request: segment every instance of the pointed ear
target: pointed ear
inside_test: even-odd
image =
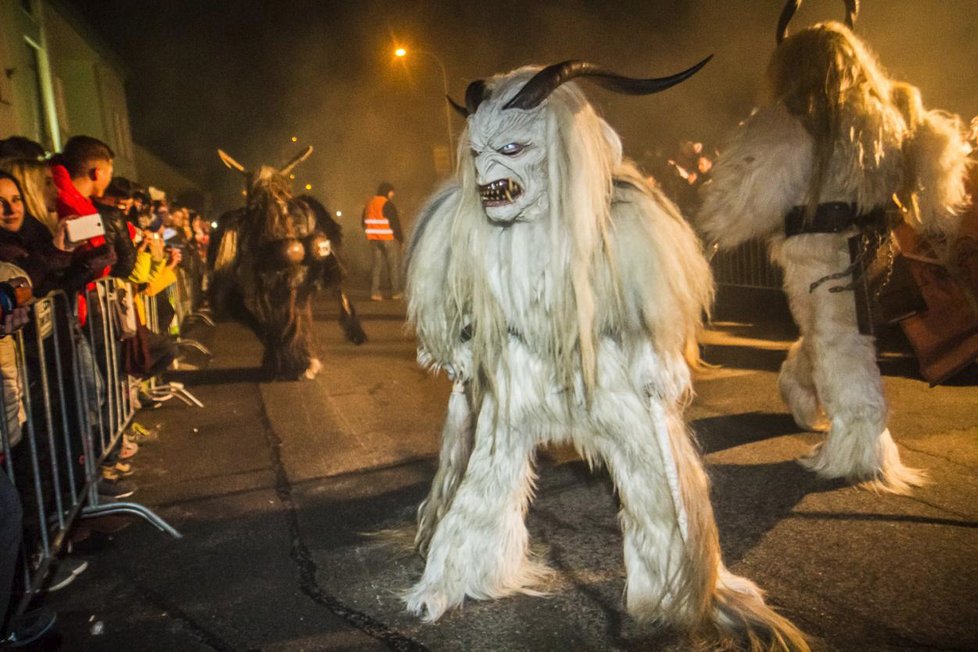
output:
[[[223,163],[230,169],[234,169],[242,173],[247,173],[244,167],[232,157],[221,149],[218,149],[217,152]]]

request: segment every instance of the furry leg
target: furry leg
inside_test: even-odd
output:
[[[782,398],[789,407],[796,423],[801,429],[824,432],[830,428],[819,401],[813,378],[813,368],[807,343],[804,338],[799,338],[790,348],[786,359],[782,365],[778,379],[778,385]]]
[[[342,287],[337,287],[340,311],[339,322],[347,339],[355,345],[360,345],[367,341],[367,337],[362,327],[361,323],[354,306],[347,296]]]
[[[319,374],[323,367],[321,361],[317,358],[309,358],[309,365],[301,377],[307,380],[312,380]]]
[[[637,398],[612,395],[606,399],[595,397],[591,412],[596,422],[596,432],[580,432],[574,442],[588,457],[591,449],[606,462],[621,500],[620,521],[623,533],[626,574],[626,608],[632,616],[643,622],[658,620],[687,624],[699,617],[689,612],[703,609],[702,601],[711,591],[715,560],[692,559],[687,555],[683,519],[692,509],[681,505],[677,511],[669,476],[674,475],[677,493],[683,478],[670,470],[656,441],[658,427],[647,408]]]
[[[449,400],[448,411],[442,433],[438,468],[427,498],[418,508],[415,546],[423,556],[427,555],[431,539],[438,524],[449,508],[467,467],[473,443],[472,419],[469,401],[463,381],[456,381]]]
[[[593,405],[599,432],[590,440],[608,464],[623,504],[620,516],[624,538],[626,571],[626,607],[640,621],[662,620],[718,642],[747,637],[751,648],[809,649],[803,635],[794,625],[765,605],[762,592],[749,580],[731,574],[721,563],[718,536],[709,497],[708,482],[678,408],[652,396],[648,405],[617,394]],[[652,429],[656,437],[640,436]],[[655,443],[661,440],[666,450]]]
[[[908,494],[913,486],[921,486],[926,479],[922,471],[903,466],[897,448],[886,426],[886,407],[879,370],[875,358],[875,348],[871,337],[852,332],[828,334],[812,338],[815,368],[815,381],[831,421],[831,426],[826,441],[800,462],[823,478],[843,478],[874,491]]]
[[[460,605],[466,596],[478,599],[496,598],[517,593],[536,593],[529,587],[545,578],[546,570],[528,558],[528,533],[523,519],[533,488],[531,457],[536,442],[524,433],[516,432],[494,419],[492,401],[486,400],[476,426],[475,445],[466,472],[447,511],[437,526],[431,539],[423,577],[404,597],[408,609],[430,621],[437,620],[446,610]]]

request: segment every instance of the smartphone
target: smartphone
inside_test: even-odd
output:
[[[66,225],[66,237],[69,242],[78,243],[99,236],[104,235],[105,232],[101,217],[98,213],[67,220]]]

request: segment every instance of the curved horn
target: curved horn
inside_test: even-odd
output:
[[[469,111],[465,107],[460,105],[453,100],[450,96],[446,95],[446,99],[450,105],[461,117],[466,118],[470,115]]]
[[[798,8],[800,7],[802,0],[787,0],[785,5],[779,18],[776,37],[779,44],[786,38],[788,25]],[[846,11],[845,23],[851,30],[854,26],[860,7],[859,0],[844,0]]]
[[[466,108],[469,114],[475,113],[480,103],[487,97],[485,80],[475,80],[469,84],[466,90],[465,99]]]
[[[307,159],[313,153],[313,147],[310,145],[305,148],[285,165],[280,170],[280,174],[285,175],[289,174],[297,164]]]
[[[542,102],[560,85],[577,77],[584,77],[604,88],[620,93],[636,95],[652,94],[664,90],[685,80],[701,69],[714,55],[710,55],[695,65],[679,73],[667,77],[640,79],[621,76],[585,61],[571,60],[546,67],[531,78],[516,95],[503,108],[529,109],[536,107]]]
[[[801,4],[802,0],[787,0],[779,17],[776,35],[777,44],[780,44],[785,38],[787,34],[788,25]]]
[[[244,167],[232,157],[221,149],[218,149],[217,152],[223,163],[230,169],[234,169],[243,173],[247,173]]]
[[[860,6],[859,0],[844,0],[846,8],[846,25],[851,29],[853,28],[859,12]]]

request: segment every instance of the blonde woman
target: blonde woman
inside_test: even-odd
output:
[[[0,162],[0,168],[18,179],[23,193],[26,212],[47,228],[52,234],[56,234],[58,221],[56,211],[57,192],[49,166],[44,162],[26,159],[13,159]]]

